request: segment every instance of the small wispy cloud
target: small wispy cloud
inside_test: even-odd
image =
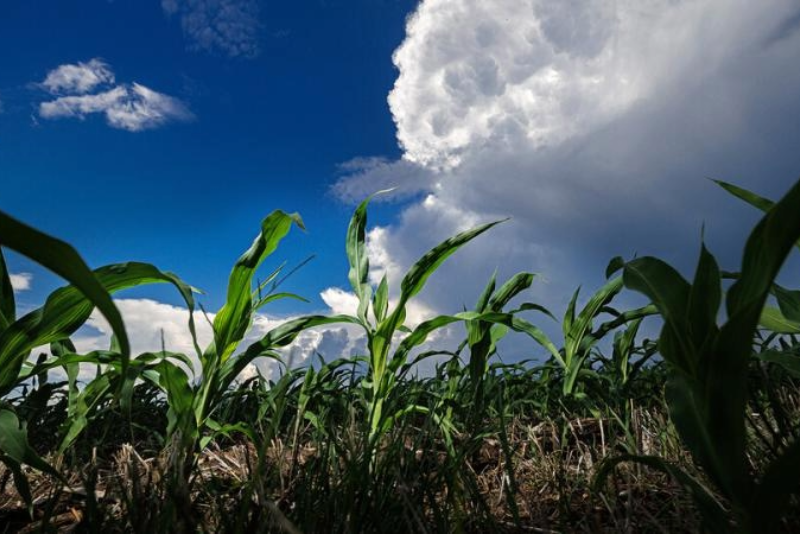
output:
[[[69,64],[62,65],[48,73],[41,85],[52,94],[66,93],[77,94],[84,94],[101,85],[111,84],[115,83],[115,77],[109,66],[102,60],[95,58],[85,63]]]
[[[254,0],[162,0],[162,7],[167,16],[175,16],[179,18],[184,35],[189,40],[191,49],[212,52],[220,52],[231,57],[253,58],[259,55],[260,51],[259,41],[261,28],[258,3]]]
[[[97,58],[85,63],[69,64],[60,66],[49,73],[41,86],[57,98],[39,104],[39,116],[45,119],[76,118],[83,119],[90,114],[104,114],[109,126],[133,132],[156,128],[174,120],[189,120],[193,118],[193,114],[181,100],[156,91],[138,83],[113,85],[116,81],[113,73],[107,64]]]
[[[30,273],[17,273],[13,274],[10,274],[10,281],[14,292],[18,292],[25,291],[31,289],[31,283],[33,278]]]

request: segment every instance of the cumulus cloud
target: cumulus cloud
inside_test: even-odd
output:
[[[156,128],[174,120],[189,120],[194,117],[186,105],[178,99],[153,90],[139,83],[111,85],[115,83],[115,76],[107,64],[95,58],[87,63],[63,65],[51,71],[41,85],[57,98],[39,104],[39,116],[46,119],[75,118],[84,119],[87,115],[96,114],[104,115],[109,126],[133,132]],[[101,88],[106,90],[89,93]]]
[[[189,313],[185,308],[147,299],[116,299],[115,302],[122,315],[130,340],[133,354],[166,350],[185,354],[193,358],[197,367],[196,353],[188,328]],[[298,366],[309,362],[311,357],[317,354],[328,360],[351,354],[364,346],[358,329],[333,325],[329,327],[322,327],[302,332],[290,346],[279,351],[288,366]],[[104,317],[95,310],[82,330],[73,338],[77,349],[82,352],[108,348],[112,331]],[[252,327],[240,345],[244,349],[284,322],[297,316],[278,317],[258,313],[253,319]],[[213,339],[212,325],[214,314],[205,315],[200,311],[195,311],[194,318],[199,346],[203,350]],[[243,374],[243,378],[253,376],[258,369],[267,377],[277,369],[274,361],[260,360]],[[337,313],[342,309],[328,309],[327,313]]]
[[[191,49],[212,52],[220,52],[229,56],[251,58],[258,56],[260,52],[259,39],[261,28],[258,3],[254,0],[162,0],[162,7],[167,16],[175,16],[179,18],[184,35],[189,40]]]
[[[188,329],[189,313],[187,309],[147,299],[116,299],[115,302],[122,315],[131,344],[133,354],[165,350],[190,354],[195,352]],[[96,309],[86,323],[90,330],[75,338],[76,345],[80,351],[107,349],[112,330],[102,315]],[[213,338],[212,329],[202,312],[196,311],[194,317],[200,346],[204,347],[210,343]],[[213,313],[209,318],[213,320]]]
[[[333,314],[339,314],[356,315],[358,308],[358,298],[354,293],[340,289],[341,288],[332,287],[324,290],[320,295],[321,298],[329,308]]]
[[[88,95],[66,96],[60,97],[53,101],[40,103],[39,115],[45,119],[68,118],[83,118],[87,115],[95,113],[103,113],[109,126],[134,132],[156,128],[172,120],[189,120],[193,115],[180,100],[155,91],[139,84],[135,83],[130,86],[118,86],[105,92]]]
[[[677,82],[683,84],[690,73],[704,77],[759,42],[797,9],[792,0],[770,0],[771,9],[758,9],[746,1],[702,0],[575,0],[560,2],[541,0],[475,2],[470,0],[426,0],[408,22],[406,39],[393,56],[400,74],[388,100],[398,128],[398,137],[407,159],[437,168],[457,165],[463,153],[483,144],[524,144],[526,149],[552,146],[598,127]]]
[[[557,312],[577,285],[588,287],[601,283],[605,264],[613,255],[656,254],[685,268],[693,264],[702,223],[706,221],[706,239],[727,266],[735,267],[743,237],[758,214],[727,197],[704,177],[724,178],[776,198],[797,176],[796,148],[800,140],[800,74],[794,66],[800,54],[797,4],[792,0],[769,0],[758,5],[742,0],[617,0],[523,1],[424,0],[408,22],[406,38],[393,57],[400,74],[388,98],[403,156],[401,160],[364,159],[333,187],[344,200],[359,199],[378,188],[410,182],[409,189],[428,192],[406,206],[396,223],[379,230],[385,261],[405,270],[420,253],[449,235],[482,222],[512,216],[512,220],[474,241],[445,263],[422,297],[424,303],[437,312],[453,312],[474,298],[497,267],[501,278],[521,269],[543,273],[533,291]]]
[[[10,280],[12,287],[15,292],[19,292],[29,290],[31,289],[31,284],[33,276],[29,273],[13,273],[8,276],[10,276]]]
[[[96,58],[84,63],[70,64],[62,65],[48,73],[41,85],[49,92],[55,94],[60,93],[83,94],[88,92],[99,86],[115,83],[115,77],[108,64]]]

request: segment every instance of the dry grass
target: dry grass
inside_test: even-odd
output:
[[[123,444],[105,466],[96,460],[70,472],[70,488],[55,487],[50,479],[30,472],[35,501],[33,521],[9,483],[4,484],[0,497],[0,533],[39,532],[46,523],[49,532],[139,532],[156,531],[162,521],[173,521],[172,531],[232,531],[242,509],[258,509],[264,532],[295,532],[288,518],[299,512],[292,497],[304,480],[304,470],[318,459],[318,444],[306,443],[296,448],[273,439],[260,463],[257,447],[249,441],[211,445],[200,455],[189,486],[181,485],[176,470],[180,462],[168,453],[145,458],[131,444]],[[699,519],[688,496],[665,476],[635,465],[622,465],[601,492],[591,486],[599,462],[628,446],[683,462],[684,456],[671,440],[661,439],[665,422],[661,413],[637,412],[638,425],[635,437],[620,435],[611,422],[586,418],[535,423],[517,420],[507,427],[508,457],[498,437],[484,438],[459,467],[463,479],[473,480],[498,532],[697,532]],[[447,456],[440,450],[427,448],[410,451],[416,469],[432,482],[447,467]],[[409,503],[407,521],[400,530],[433,531],[430,514]],[[485,521],[463,522],[465,531],[480,532],[487,528]],[[438,493],[436,499],[444,502],[456,488],[450,487]],[[406,490],[398,484],[395,498],[403,501]],[[0,470],[0,481],[7,481],[9,475]]]

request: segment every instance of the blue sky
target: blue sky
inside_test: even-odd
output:
[[[308,235],[294,235],[280,255],[293,261],[316,252],[318,269],[338,273],[328,280],[339,281],[346,266],[341,250],[349,209],[327,192],[341,163],[363,154],[399,155],[386,96],[396,76],[390,55],[404,36],[404,20],[413,2],[311,2],[258,5],[257,57],[245,57],[224,48],[198,49],[189,35],[184,35],[178,15],[168,16],[158,1],[77,2],[5,2],[0,20],[0,46],[5,51],[0,72],[0,98],[4,111],[0,118],[0,209],[72,242],[92,265],[141,258],[177,272],[209,293],[210,308],[221,304],[219,291],[235,258],[249,244],[261,218],[275,208],[301,212],[307,223]],[[108,126],[102,115],[87,115],[85,119],[46,120],[38,116],[37,105],[53,98],[37,84],[60,65],[87,62],[95,57],[105,61],[119,83],[136,82],[183,101],[195,118],[136,133]],[[296,278],[313,298],[324,283],[309,269]],[[26,299],[43,296],[35,284]]]
[[[502,278],[521,270],[541,273],[528,299],[546,303],[559,315],[575,286],[590,290],[602,283],[605,264],[614,255],[657,254],[688,272],[696,257],[703,224],[707,242],[726,268],[736,269],[743,239],[758,215],[722,192],[706,178],[722,178],[776,198],[800,176],[800,11],[795,0],[514,0],[311,0],[291,3],[266,0],[9,0],[0,10],[0,209],[74,244],[92,266],[127,260],[149,261],[207,291],[203,302],[210,311],[221,305],[229,267],[251,240],[261,218],[275,208],[301,212],[309,232],[294,232],[275,256],[292,264],[316,253],[316,259],[291,280],[291,288],[311,299],[310,305],[278,304],[255,326],[262,329],[291,314],[350,310],[343,241],[352,203],[377,190],[396,185],[397,192],[373,206],[370,237],[374,281],[386,272],[395,286],[414,259],[441,239],[475,224],[509,216],[512,220],[456,255],[431,282],[409,314],[413,320],[470,306],[495,268]],[[144,348],[160,328],[181,337],[184,320],[169,289],[146,289],[125,293],[121,307]],[[12,256],[22,305],[37,305],[57,283],[35,266]],[[332,330],[301,341],[309,350],[351,350],[358,344],[351,331]],[[101,343],[87,334],[86,346]]]

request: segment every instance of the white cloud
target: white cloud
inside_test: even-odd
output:
[[[189,120],[194,117],[186,105],[178,99],[153,90],[139,83],[117,85],[99,92],[90,93],[91,90],[114,83],[115,79],[108,65],[95,58],[87,63],[60,66],[48,74],[42,86],[56,96],[55,100],[39,103],[39,116],[46,119],[73,118],[83,119],[90,114],[103,114],[109,126],[133,132],[156,128],[174,120]]]
[[[11,284],[14,292],[19,292],[29,290],[31,289],[31,284],[33,276],[29,273],[13,273],[9,275]]]
[[[703,219],[709,244],[734,268],[744,233],[756,216],[703,179],[710,176],[731,180],[775,197],[798,175],[792,156],[800,139],[800,72],[794,67],[800,54],[796,1],[772,0],[756,4],[742,0],[575,0],[560,2],[541,0],[424,0],[409,21],[406,38],[393,57],[400,73],[389,98],[403,160],[361,159],[333,189],[344,200],[360,199],[384,186],[409,184],[408,190],[429,192],[403,210],[398,222],[380,230],[382,254],[403,268],[438,241],[476,224],[509,216],[513,219],[470,243],[445,263],[421,296],[421,302],[437,312],[451,312],[471,304],[496,267],[501,279],[523,269],[545,274],[534,283],[533,295],[559,312],[577,284],[591,289],[601,283],[605,264],[613,255],[656,254],[685,267],[693,262]]]
[[[197,366],[196,354],[188,328],[188,311],[184,308],[147,299],[116,299],[115,302],[122,315],[130,341],[133,354],[165,350],[183,353],[191,357]],[[280,350],[286,363],[292,366],[301,365],[318,352],[328,360],[350,354],[362,344],[359,338],[360,331],[351,327],[333,325],[309,330],[301,333],[289,347]],[[110,341],[111,329],[104,317],[95,310],[87,322],[87,326],[72,337],[79,352],[107,349]],[[298,316],[278,317],[257,313],[249,332],[240,344],[241,351],[284,322],[293,319]],[[205,315],[199,311],[194,312],[198,342],[202,351],[213,340],[213,332],[210,324],[214,318],[214,314]],[[273,361],[261,360],[256,365],[267,376],[274,371]],[[244,372],[244,378],[255,374],[255,367]],[[335,313],[342,310],[328,309],[327,313]]]
[[[115,83],[115,77],[108,64],[98,58],[94,58],[86,63],[80,62],[76,64],[65,64],[49,72],[47,76],[41,85],[52,94],[66,93],[75,94],[83,94],[93,90],[99,86],[106,86]]]
[[[261,24],[259,20],[259,8],[256,0],[162,0],[162,8],[168,16],[178,15],[185,36],[189,39],[192,49],[213,52],[221,52],[229,56],[252,58],[260,53],[259,39]]]
[[[333,314],[343,314],[356,316],[358,308],[358,298],[354,293],[340,289],[341,288],[332,287],[324,290],[320,295],[321,298],[329,308]]]
[[[164,348],[169,351],[181,352],[192,356],[195,352],[188,329],[189,312],[185,308],[162,303],[148,299],[115,299],[116,304],[122,315],[131,344],[133,354],[158,351]],[[85,333],[75,338],[76,345],[80,351],[106,349],[111,335],[111,329],[104,317],[96,309],[86,324],[94,331]],[[211,328],[202,312],[196,311],[194,317],[200,346],[204,347],[210,343],[213,337]],[[213,320],[213,313],[209,318]]]
[[[769,10],[743,0],[575,0],[559,2],[548,0],[498,0],[480,3],[470,0],[426,0],[409,20],[406,39],[393,56],[400,74],[388,100],[398,129],[398,138],[408,160],[438,168],[456,165],[464,153],[486,144],[517,145],[524,149],[549,147],[603,125],[623,113],[638,101],[650,98],[676,82],[685,83],[683,76],[707,76],[751,45],[797,8],[792,0],[771,0]]]

